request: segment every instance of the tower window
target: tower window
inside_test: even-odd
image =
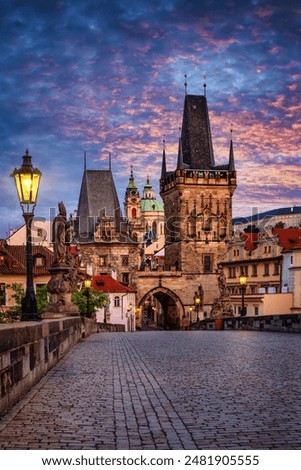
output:
[[[205,273],[209,273],[212,272],[212,255],[204,255],[203,261],[204,263],[204,271]]]
[[[132,218],[136,218],[137,214],[137,212],[136,208],[132,208]]]

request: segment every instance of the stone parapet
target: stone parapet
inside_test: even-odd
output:
[[[97,325],[91,320],[79,317],[69,317],[60,319],[48,320],[44,320],[40,322],[24,322],[6,325],[0,325],[0,379],[1,383],[0,406],[0,415],[6,411],[31,389],[66,353],[75,344],[82,338],[98,331]]]

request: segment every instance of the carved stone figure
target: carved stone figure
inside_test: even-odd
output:
[[[51,296],[51,301],[46,307],[42,318],[49,318],[78,315],[78,307],[72,303],[71,298],[72,292],[76,289],[78,281],[77,256],[70,253],[70,229],[71,223],[67,219],[66,209],[63,202],[58,203],[59,214],[53,219],[52,237],[54,245],[54,261],[50,269],[51,277],[47,285],[47,289]]]
[[[64,266],[67,261],[66,247],[66,243],[70,242],[69,238],[70,230],[70,221],[67,220],[67,216],[66,209],[62,201],[58,203],[59,214],[53,219],[52,234],[52,238],[54,245],[54,265],[59,266]]]
[[[218,286],[220,293],[219,298],[215,299],[210,313],[210,317],[218,319],[219,318],[234,317],[234,310],[230,300],[230,295],[226,283],[226,279],[222,269],[219,269],[218,278]]]

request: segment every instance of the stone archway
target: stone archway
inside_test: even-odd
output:
[[[139,303],[142,313],[142,328],[144,326],[153,328],[176,329],[181,329],[181,322],[184,312],[184,307],[180,299],[174,292],[167,288],[160,286],[147,292],[141,299]]]

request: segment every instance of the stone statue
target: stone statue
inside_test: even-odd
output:
[[[54,245],[54,266],[64,266],[67,262],[66,243],[70,242],[69,238],[70,234],[70,221],[67,220],[67,214],[66,209],[62,201],[58,203],[58,207],[59,211],[58,215],[54,218],[52,228],[52,238]]]
[[[78,307],[72,303],[71,298],[72,292],[76,289],[78,281],[78,262],[77,255],[70,254],[70,240],[71,222],[67,220],[67,213],[63,201],[58,204],[59,214],[53,219],[52,235],[54,254],[54,260],[52,266],[49,270],[52,275],[47,285],[47,289],[51,296],[51,301],[46,307],[42,317],[45,318],[54,318],[79,315]]]
[[[211,318],[219,318],[234,317],[234,310],[230,300],[230,295],[226,283],[226,279],[222,269],[219,267],[218,274],[217,278],[219,291],[219,297],[215,299],[210,313]]]

